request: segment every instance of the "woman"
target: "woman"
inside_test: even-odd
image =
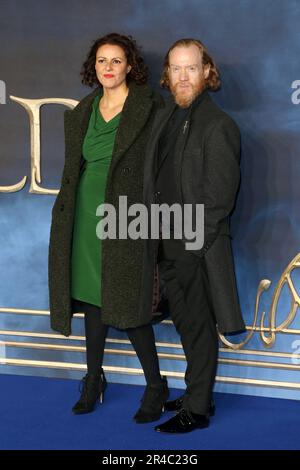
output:
[[[65,112],[65,163],[61,187],[53,208],[49,252],[49,287],[51,327],[67,336],[71,334],[71,314],[82,310],[85,314],[85,325],[87,360],[87,373],[83,380],[83,389],[79,400],[72,409],[75,414],[91,412],[99,395],[101,403],[107,384],[102,367],[105,341],[108,325],[121,329],[125,329],[141,363],[147,384],[140,408],[134,418],[139,423],[158,420],[168,395],[167,381],[160,376],[153,331],[151,324],[152,313],[154,258],[149,259],[145,249],[145,240],[117,239],[99,239],[95,231],[100,218],[96,216],[96,208],[103,202],[111,204],[115,207],[118,219],[119,196],[127,196],[128,208],[131,204],[143,202],[143,171],[145,150],[154,114],[161,101],[147,85],[147,69],[134,40],[130,37],[113,33],[96,40],[90,50],[82,70],[82,83],[89,86],[98,85],[96,89],[82,100],[74,109]]]

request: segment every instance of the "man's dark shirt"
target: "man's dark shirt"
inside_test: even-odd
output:
[[[158,193],[158,203],[166,203],[169,205],[180,202],[180,195],[176,186],[175,180],[174,151],[178,136],[183,130],[184,122],[190,108],[181,108],[177,106],[166,125],[159,140],[157,156],[157,169],[158,171],[156,183],[156,193]]]
[[[179,189],[176,183],[175,167],[174,162],[175,148],[178,140],[178,136],[183,132],[184,124],[190,108],[182,108],[176,106],[161,135],[158,145],[156,168],[157,169],[156,176],[157,176],[155,189],[157,197],[156,200],[159,204],[165,203],[170,206],[175,203],[180,203],[181,199]],[[167,257],[175,259],[185,250],[179,239],[174,239],[174,225],[173,214],[171,211],[170,218],[170,236],[171,240],[166,240],[159,244],[158,260]],[[160,222],[162,222],[162,214],[160,214]]]

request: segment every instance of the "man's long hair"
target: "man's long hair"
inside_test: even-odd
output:
[[[163,88],[170,89],[169,82],[169,54],[175,47],[180,46],[187,47],[191,45],[195,45],[199,48],[202,58],[202,63],[204,67],[208,65],[210,66],[209,74],[205,82],[206,88],[212,91],[216,91],[220,88],[221,84],[220,74],[214,61],[201,41],[196,39],[189,38],[185,39],[180,39],[173,43],[169,49],[165,57],[162,75],[160,82],[160,84]]]

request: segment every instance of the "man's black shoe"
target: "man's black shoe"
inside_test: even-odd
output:
[[[165,404],[165,408],[164,406],[165,411],[173,411],[177,412],[181,410],[183,406],[184,394],[176,399],[171,401],[167,401]],[[208,412],[210,417],[215,415],[215,405],[213,400],[211,400],[210,406]]]
[[[205,428],[209,426],[209,418],[205,415],[199,415],[186,410],[182,408],[176,415],[169,420],[162,424],[156,426],[155,431],[163,433],[173,433],[171,434],[180,433],[185,433],[190,432],[196,429]]]

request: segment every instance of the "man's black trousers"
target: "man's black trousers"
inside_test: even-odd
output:
[[[176,329],[180,336],[187,362],[187,366],[185,375],[186,391],[184,398],[184,408],[194,413],[207,415],[212,396],[212,391],[215,379],[218,353],[218,336],[210,298],[212,294],[210,290],[206,271],[205,260],[186,250],[181,240],[161,240],[159,248],[159,270],[161,279],[169,305],[170,314]]]

